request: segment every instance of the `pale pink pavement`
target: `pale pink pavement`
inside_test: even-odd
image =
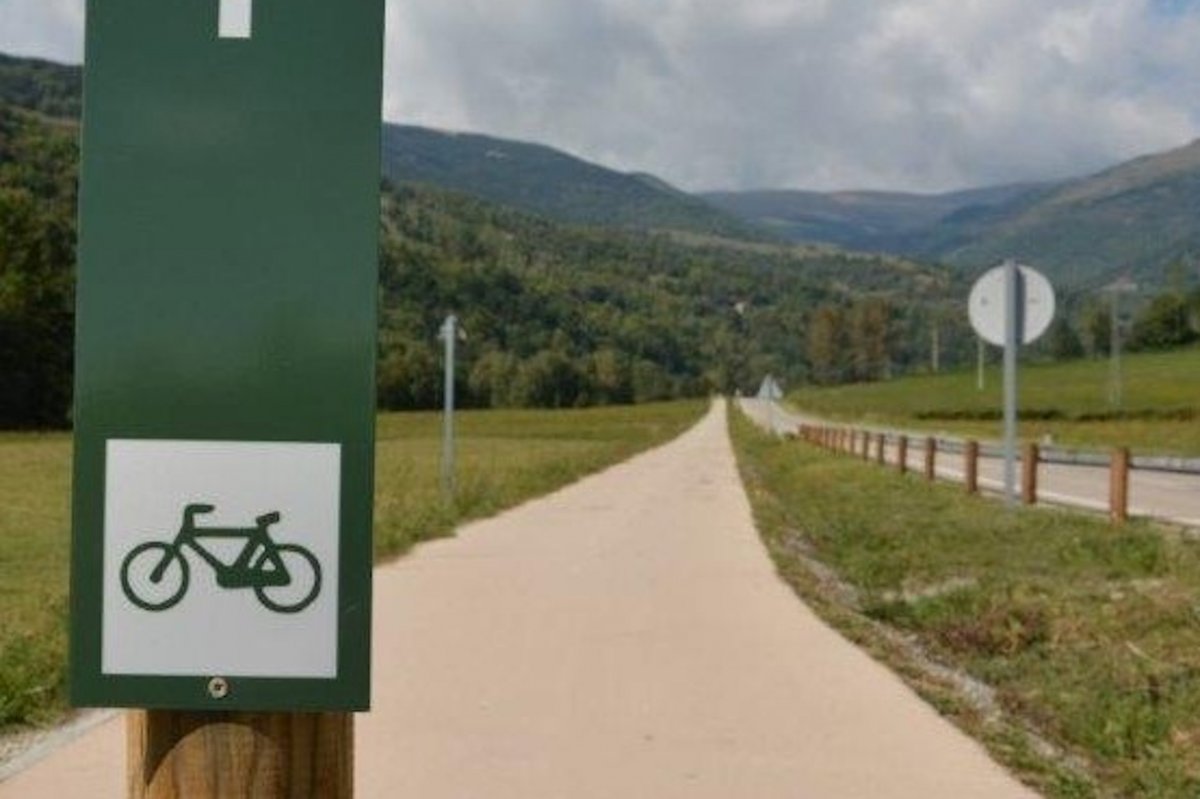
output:
[[[768,797],[861,798],[954,797],[958,799],[1034,796],[892,674],[822,623],[776,575],[754,528],[725,427],[723,405],[679,440],[538,501],[460,530],[457,538],[425,545],[407,558],[376,571],[373,712],[359,717],[357,732],[357,796],[431,799],[602,797],[764,799]],[[117,722],[103,727],[0,786],[0,799],[120,796],[123,732]]]

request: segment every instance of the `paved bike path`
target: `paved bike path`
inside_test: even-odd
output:
[[[754,529],[749,507],[736,472],[721,406],[676,442],[494,519],[468,526],[454,539],[424,545],[408,558],[376,571],[373,713],[359,717],[357,732],[357,795],[511,799],[614,797],[822,797],[1033,797],[893,675],[820,622],[777,577]],[[120,724],[108,724],[0,787],[0,799],[120,796]]]

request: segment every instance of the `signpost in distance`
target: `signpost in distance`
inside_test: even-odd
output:
[[[986,273],[973,286],[968,302],[969,318],[977,334],[985,341],[1004,348],[1005,494],[1009,504],[1016,503],[1016,454],[1018,391],[1018,363],[1020,346],[1034,342],[1046,332],[1055,316],[1056,300],[1052,285],[1042,274],[1011,259]]]

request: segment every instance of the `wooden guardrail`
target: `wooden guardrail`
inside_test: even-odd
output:
[[[1200,474],[1200,459],[1148,457],[1133,457],[1128,448],[1118,448],[1107,454],[1047,447],[1030,443],[1022,451],[1021,500],[1028,505],[1036,504],[1039,496],[1039,469],[1042,464],[1050,464],[1106,467],[1109,471],[1109,515],[1114,524],[1122,524],[1129,519],[1129,480],[1131,471],[1136,470]],[[841,428],[804,424],[799,427],[797,437],[804,442],[827,450],[847,454],[870,463],[873,453],[876,464],[886,465],[889,443],[896,451],[895,466],[902,475],[909,470],[909,435],[863,428]],[[980,494],[979,463],[981,457],[999,457],[1003,454],[999,447],[982,445],[979,441],[927,436],[923,444],[924,459],[922,473],[926,480],[936,480],[938,455],[962,454],[964,489],[969,494]]]

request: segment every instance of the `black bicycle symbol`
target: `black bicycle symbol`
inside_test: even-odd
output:
[[[184,556],[184,547],[189,547],[213,568],[219,587],[227,589],[252,588],[260,602],[272,611],[290,614],[301,612],[317,598],[321,585],[321,566],[310,550],[294,544],[276,544],[267,529],[281,519],[279,511],[258,516],[254,528],[197,528],[195,516],[212,512],[216,508],[207,504],[189,504],[184,508],[181,528],[172,543],[153,541],[136,546],[125,558],[120,569],[121,586],[131,603],[147,611],[164,611],[176,605],[183,597],[189,585],[189,562]],[[228,540],[244,539],[246,543],[235,561],[227,565],[204,546],[203,539]]]

